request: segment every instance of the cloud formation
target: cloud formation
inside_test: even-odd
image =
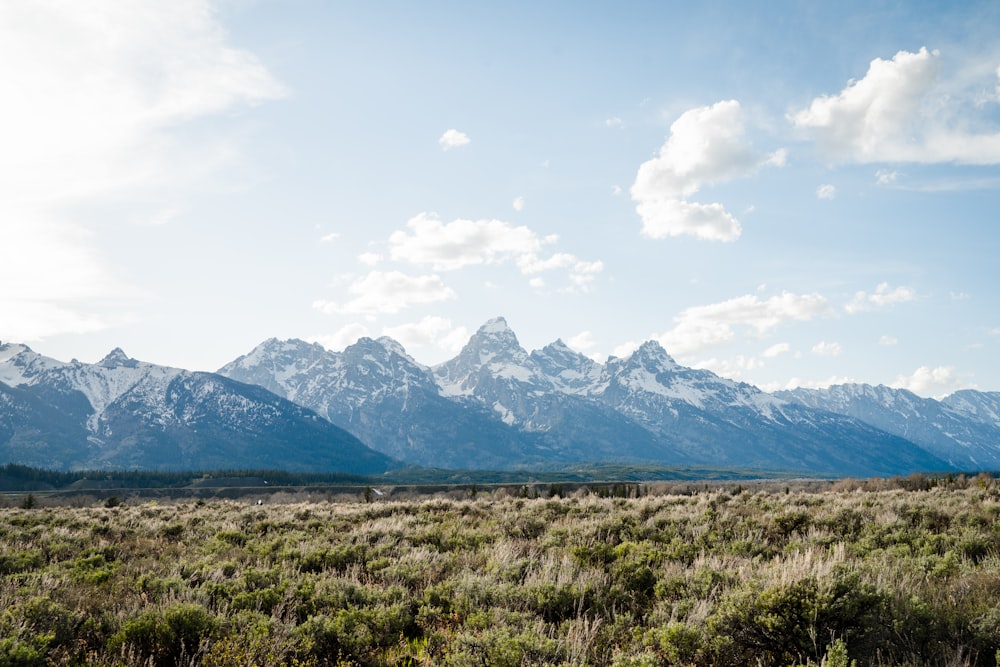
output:
[[[834,185],[830,184],[823,184],[817,188],[816,194],[818,199],[827,200],[831,200],[835,198],[836,194],[836,189]]]
[[[409,276],[398,271],[383,272],[379,271],[371,271],[367,275],[352,282],[348,289],[349,294],[354,295],[353,299],[343,304],[325,300],[318,300],[313,303],[314,308],[326,314],[345,314],[373,316],[380,314],[393,314],[414,305],[432,303],[452,299],[458,295],[436,275]]]
[[[863,79],[850,82],[839,94],[816,97],[808,107],[790,116],[793,125],[810,133],[828,154],[841,161],[864,163],[885,162],[991,164],[1000,164],[1000,130],[975,131],[976,107],[981,105],[974,92],[953,89],[942,80],[940,54],[924,47],[915,53],[900,50],[891,60],[873,59]]]
[[[884,307],[894,304],[912,301],[916,299],[916,293],[912,288],[903,286],[891,288],[888,283],[884,282],[878,285],[873,293],[868,293],[864,291],[857,291],[852,301],[845,306],[845,311],[850,314],[872,310],[878,307]]]
[[[782,165],[785,159],[784,150],[765,156],[755,151],[745,137],[743,112],[738,101],[729,99],[710,106],[691,109],[683,114],[671,125],[670,134],[657,156],[641,165],[631,189],[631,195],[642,222],[642,234],[655,239],[687,235],[706,240],[735,241],[742,232],[740,222],[719,203],[699,203],[688,200],[704,186],[749,176],[765,165]]]
[[[469,144],[471,140],[467,134],[455,129],[447,129],[442,135],[438,141],[440,147],[445,151],[464,146]]]
[[[307,338],[307,341],[321,344],[325,348],[332,351],[341,351],[346,347],[355,343],[359,338],[370,335],[367,327],[360,323],[351,323],[341,328],[333,334],[327,335],[318,335]]]
[[[468,330],[464,326],[455,327],[450,319],[427,315],[417,322],[409,323],[383,329],[383,335],[388,336],[398,341],[408,350],[412,347],[423,347],[434,346],[449,352],[458,352],[467,341],[469,336]]]
[[[787,322],[808,320],[829,313],[831,309],[826,298],[818,294],[798,294],[785,292],[763,300],[755,295],[746,295],[715,304],[691,307],[680,312],[674,319],[674,327],[657,338],[672,355],[684,356],[731,341],[735,336],[735,329],[739,327],[750,330],[755,335],[763,335]]]
[[[531,275],[559,269],[567,270],[571,283],[583,289],[603,268],[601,261],[586,261],[567,253],[556,253],[546,257],[542,256],[543,249],[559,240],[556,235],[541,237],[526,226],[515,226],[504,221],[492,219],[474,220],[458,219],[446,224],[433,214],[421,213],[407,222],[407,230],[394,231],[389,238],[389,253],[393,260],[429,266],[436,271],[452,271],[468,266],[514,263],[523,275]]]
[[[135,189],[172,203],[146,213],[151,222],[163,222],[178,210],[177,200],[198,187],[238,153],[236,142],[226,135],[196,143],[181,142],[177,130],[192,120],[283,96],[285,91],[253,54],[231,46],[207,0],[189,0],[166,3],[4,3],[0,8],[0,78],[6,90],[0,116],[0,231],[6,247],[18,249],[0,261],[0,336],[32,341],[58,334],[94,331],[112,326],[118,317],[100,314],[108,303],[137,292],[119,283],[92,245],[76,213]]]
[[[890,386],[906,389],[922,396],[931,396],[940,397],[960,388],[960,382],[955,372],[955,366],[940,366],[932,368],[927,366],[921,366],[910,375],[899,375]]]

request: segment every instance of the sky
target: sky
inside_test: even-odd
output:
[[[1000,391],[1000,4],[994,2],[522,2],[307,0],[44,0],[0,5],[0,338],[61,360],[97,361],[115,346],[143,361],[212,372],[270,337],[306,339],[338,351],[363,336],[392,336],[418,361],[430,365],[449,360],[488,319],[503,315],[529,352],[559,339],[595,360],[627,355],[645,340],[658,340],[677,361],[770,390],[851,382],[892,385],[937,398],[962,388]]]

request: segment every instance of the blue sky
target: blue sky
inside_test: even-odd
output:
[[[51,357],[95,362],[116,345],[144,361],[212,371],[270,336],[308,338],[337,351],[362,336],[394,336],[417,360],[430,365],[449,359],[485,320],[503,314],[529,351],[560,338],[594,359],[625,355],[646,339],[658,339],[678,361],[772,389],[850,381],[889,384],[936,397],[966,387],[1000,391],[1000,298],[996,291],[1000,173],[1000,9],[997,3],[817,3],[523,2],[179,1],[175,2],[9,3],[0,8],[0,120],[0,340],[22,342]]]

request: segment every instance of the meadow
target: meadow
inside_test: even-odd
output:
[[[983,474],[975,477],[824,482],[808,486],[789,484],[637,484],[600,488],[469,488],[433,496],[276,494],[256,500],[230,500],[7,496],[0,510],[0,665],[228,666],[597,665],[631,666],[674,665],[887,665],[997,665],[1000,640],[1000,482]]]

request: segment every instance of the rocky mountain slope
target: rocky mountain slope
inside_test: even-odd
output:
[[[904,389],[862,384],[844,384],[822,389],[797,389],[777,393],[780,397],[811,407],[854,417],[886,431],[908,439],[961,470],[1000,469],[1000,392],[987,393],[967,390],[957,392],[940,401],[921,397]]]
[[[96,364],[64,363],[43,356],[22,345],[0,344],[0,461],[50,468],[205,469],[281,468],[295,470],[377,473],[399,465],[383,454],[371,450],[355,438],[309,410],[257,386],[244,384],[216,374],[192,372],[136,361],[117,348]]]
[[[339,354],[298,341],[268,341],[218,371],[243,382],[255,382],[314,410],[381,451],[425,465],[479,468],[565,463],[617,461],[734,466],[849,475],[874,475],[949,468],[946,462],[904,438],[885,432],[852,417],[804,406],[703,371],[680,366],[657,344],[649,341],[628,357],[601,364],[575,352],[560,341],[528,354],[502,317],[484,323],[455,358],[430,369],[419,365],[394,341],[363,339]]]

